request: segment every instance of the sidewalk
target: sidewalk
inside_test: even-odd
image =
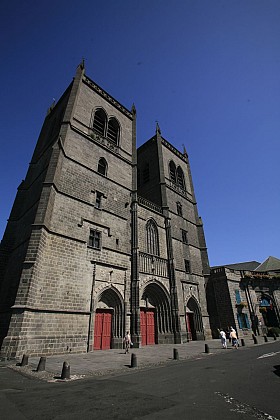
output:
[[[40,357],[29,357],[29,361],[28,366],[16,366],[16,362],[8,364],[11,368],[21,373],[30,377],[52,382],[60,380],[63,364],[66,361],[70,366],[70,372],[72,380],[95,376],[113,375],[121,373],[130,372],[140,369],[153,367],[170,364],[176,362],[173,358],[175,348],[178,353],[179,360],[197,359],[231,351],[237,351],[228,344],[228,349],[222,349],[220,340],[212,340],[202,341],[192,341],[188,343],[180,344],[170,344],[147,346],[137,349],[131,349],[129,354],[125,354],[123,349],[115,349],[94,351],[90,353],[76,354],[69,354],[50,356],[46,357],[46,371],[42,372],[36,372]],[[239,347],[238,351],[242,351],[248,348],[258,345],[265,345],[263,337],[258,336],[258,344],[254,344],[253,339],[249,337],[245,339],[245,347]],[[132,352],[136,356],[137,362],[137,367],[131,369],[131,356]],[[204,352],[206,343],[209,349],[209,353]],[[268,338],[269,343],[275,342],[272,338]],[[21,362],[21,359],[16,361]]]

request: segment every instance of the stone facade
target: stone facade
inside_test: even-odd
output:
[[[270,257],[265,263],[261,264],[255,261],[233,264],[212,268],[206,291],[212,334],[214,338],[218,338],[220,328],[226,330],[231,326],[237,330],[239,338],[253,333],[259,335],[272,333],[280,328],[280,261],[273,257]],[[274,269],[270,269],[271,261]]]
[[[56,105],[50,108],[42,128],[25,180],[20,185],[0,247],[0,301],[2,354],[11,357],[25,354],[42,355],[72,352],[84,352],[102,348],[121,348],[125,331],[130,329],[135,346],[206,338],[210,333],[205,293],[205,283],[210,273],[202,223],[198,215],[187,152],[181,153],[162,137],[158,126],[155,136],[136,150],[136,111],[134,107],[129,111],[86,76],[83,63],[78,68],[74,79]],[[177,171],[174,178],[173,165]]]

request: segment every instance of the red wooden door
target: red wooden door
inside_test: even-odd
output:
[[[112,315],[111,311],[101,310],[97,310],[95,315],[94,338],[94,349],[97,350],[101,350],[110,349],[111,341],[111,333]]]
[[[103,321],[102,340],[102,345],[101,343],[102,349],[110,349],[111,341],[111,328],[112,314],[111,312],[107,312],[103,314]]]
[[[152,310],[141,309],[140,314],[140,325],[141,329],[142,345],[151,345],[155,344],[155,320],[154,311]]]
[[[146,313],[147,331],[147,345],[151,345],[155,344],[155,328],[154,315],[154,311],[147,311]]]
[[[140,326],[142,342],[142,345],[147,345],[147,335],[146,318],[146,314],[144,310],[140,310]]]

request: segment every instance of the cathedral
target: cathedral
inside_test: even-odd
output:
[[[154,135],[137,149],[136,144],[136,110],[134,106],[129,110],[87,76],[83,62],[78,66],[74,79],[57,102],[48,110],[25,178],[19,186],[17,193],[0,247],[0,335],[1,355],[8,357],[86,352],[122,347],[125,332],[130,331],[134,347],[171,343],[181,343],[193,340],[203,340],[211,337],[205,290],[210,271],[202,221],[199,217],[187,151],[180,152],[162,136],[158,123]]]

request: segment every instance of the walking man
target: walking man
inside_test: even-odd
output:
[[[129,331],[127,331],[125,336],[124,338],[125,350],[125,354],[128,353],[129,353],[129,349],[131,344],[131,337]]]
[[[223,330],[222,328],[220,331],[220,336],[221,340],[222,348],[226,348],[225,349],[227,348],[226,333]]]

